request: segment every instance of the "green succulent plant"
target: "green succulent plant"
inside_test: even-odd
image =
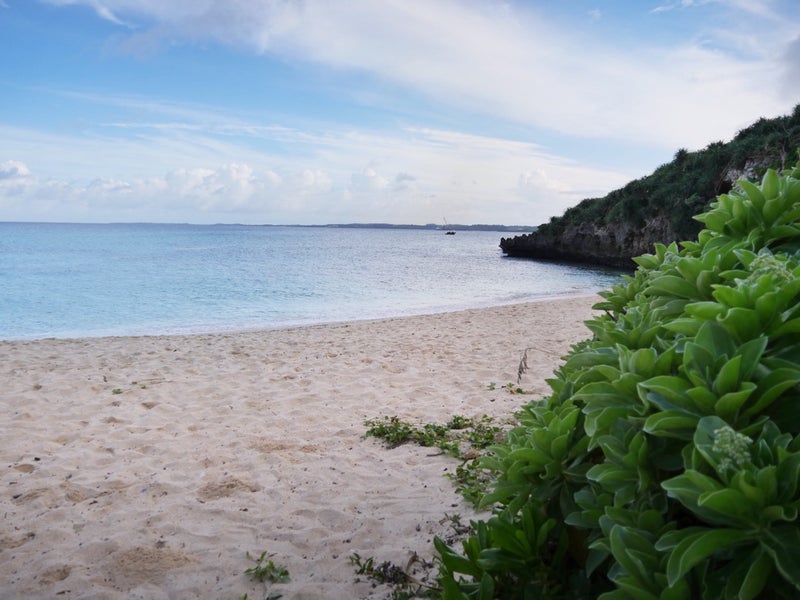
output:
[[[606,292],[595,308],[602,312],[586,324],[593,337],[573,346],[549,383],[551,394],[522,408],[518,424],[481,464],[496,480],[482,503],[494,511],[490,519],[471,523],[475,533],[457,550],[436,539],[444,598],[565,598],[642,599],[795,598],[800,596],[800,228],[800,165],[782,175],[768,169],[759,185],[743,180],[729,193],[718,196],[708,212],[695,217],[705,227],[694,241],[656,246],[653,253],[636,258],[637,271]]]

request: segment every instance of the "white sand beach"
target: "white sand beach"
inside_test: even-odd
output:
[[[382,598],[388,589],[356,575],[348,557],[354,554],[405,565],[414,552],[431,557],[433,536],[448,532],[447,515],[459,514],[465,522],[475,514],[446,477],[460,462],[431,449],[408,444],[389,450],[379,440],[364,437],[364,420],[391,415],[418,423],[445,422],[454,415],[508,418],[525,402],[547,393],[546,382],[571,344],[590,335],[582,322],[591,316],[594,295],[425,316],[242,333],[0,342],[0,598],[15,598],[264,598],[269,591],[287,598]],[[289,571],[291,581],[264,586],[243,573],[253,564],[245,555],[264,552]],[[516,380],[519,360],[527,347],[529,368],[520,385],[534,396],[512,394],[502,386]]]

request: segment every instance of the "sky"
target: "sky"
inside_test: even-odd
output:
[[[303,0],[0,0],[0,221],[240,223],[254,224],[435,223],[538,225],[588,197],[599,197],[671,160],[678,149],[699,150],[716,141],[727,141],[758,118],[788,115],[800,101],[800,13],[797,0]]]

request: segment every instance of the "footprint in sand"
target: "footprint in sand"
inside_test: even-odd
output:
[[[107,572],[112,574],[112,578],[118,586],[131,587],[148,582],[158,581],[166,576],[170,571],[184,567],[196,562],[196,558],[183,552],[163,547],[136,547],[128,550],[117,552],[110,557]]]
[[[34,539],[36,534],[33,532],[29,532],[19,537],[0,537],[0,550],[17,548]]]
[[[218,482],[210,483],[204,486],[198,491],[197,498],[201,503],[231,496],[239,492],[255,492],[260,491],[262,487],[254,484],[245,482],[233,477],[230,477]]]
[[[40,583],[47,585],[61,581],[67,578],[71,572],[71,567],[67,565],[63,565],[63,566],[52,568],[45,571],[39,576]]]

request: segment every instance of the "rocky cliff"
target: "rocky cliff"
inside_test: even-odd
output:
[[[636,267],[631,258],[652,251],[654,243],[677,239],[671,226],[670,220],[662,215],[645,220],[641,227],[625,222],[609,223],[583,222],[570,226],[559,232],[536,232],[510,238],[502,238],[500,244],[504,253],[510,256],[592,264],[631,269]]]
[[[507,256],[583,263],[635,269],[632,258],[652,251],[655,244],[692,239],[701,227],[692,217],[704,211],[717,195],[729,192],[739,178],[758,179],[767,168],[781,169],[797,161],[800,144],[800,104],[791,115],[774,119],[761,119],[737,134],[730,143],[715,142],[702,150],[693,153],[681,148],[676,154],[673,161],[660,167],[650,175],[634,181],[602,198],[585,200],[532,233],[501,239],[500,247]]]

